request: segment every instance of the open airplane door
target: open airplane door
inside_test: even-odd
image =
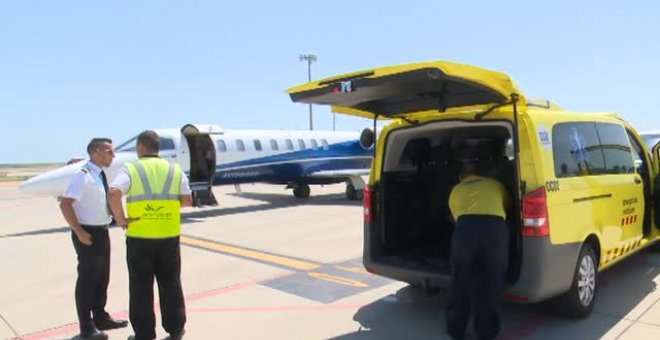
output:
[[[186,124],[181,130],[188,144],[190,157],[190,169],[189,176],[190,186],[192,191],[193,205],[200,207],[206,205],[210,205],[214,206],[218,204],[216,199],[212,191],[212,187],[217,163],[217,155],[214,142],[210,135],[223,134],[222,128],[216,125]]]

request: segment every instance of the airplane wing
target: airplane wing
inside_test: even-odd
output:
[[[369,175],[370,171],[369,169],[342,169],[340,170],[326,170],[313,172],[307,175],[307,177],[318,178],[329,178],[344,177]]]

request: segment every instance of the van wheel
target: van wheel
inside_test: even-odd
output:
[[[562,314],[572,318],[583,318],[589,315],[593,309],[595,301],[597,286],[598,271],[597,264],[597,258],[591,245],[585,244],[580,252],[574,274],[573,282],[569,291],[558,297],[557,306]]]

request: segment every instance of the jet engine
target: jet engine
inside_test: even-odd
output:
[[[359,141],[361,147],[365,149],[368,149],[372,147],[374,143],[375,136],[373,130],[369,128],[366,128],[361,132],[360,136]]]

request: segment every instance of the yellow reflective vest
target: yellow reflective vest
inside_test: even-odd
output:
[[[126,165],[130,175],[131,185],[126,197],[128,217],[137,220],[130,223],[126,233],[128,237],[155,239],[167,238],[179,236],[180,232],[180,186],[183,173],[178,165],[157,157],[147,157]]]

